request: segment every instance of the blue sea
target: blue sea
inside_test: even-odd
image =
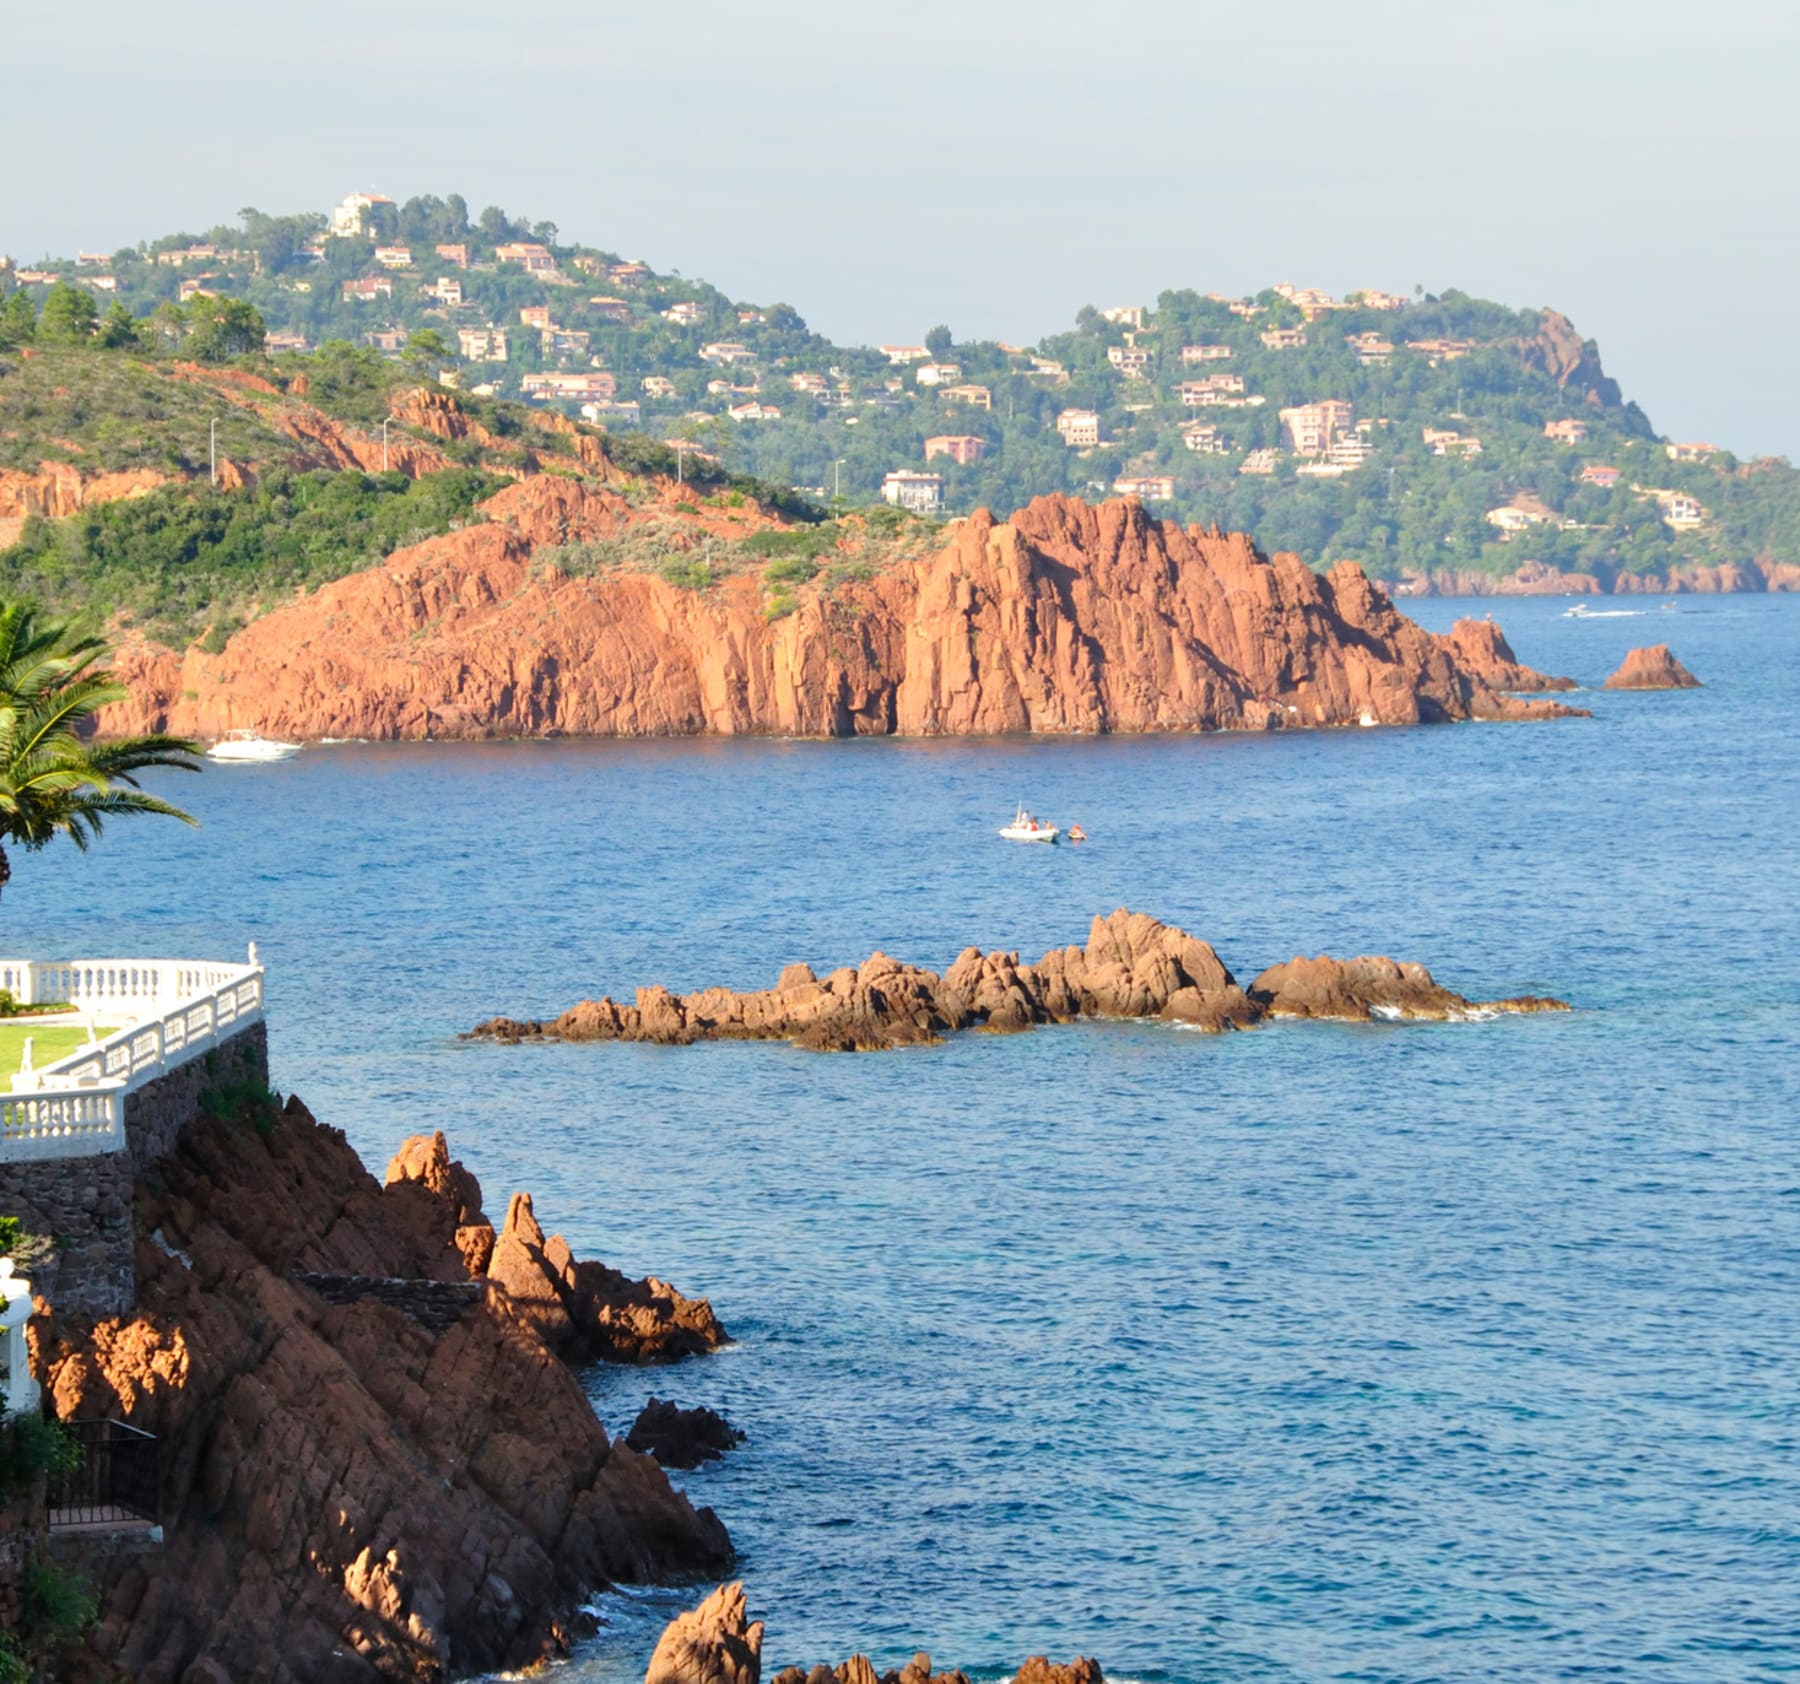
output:
[[[1114,1677],[1164,1681],[1757,1680],[1800,1677],[1800,600],[1726,597],[1577,622],[1550,601],[1491,604],[1524,661],[1597,685],[1631,645],[1666,640],[1707,685],[1689,694],[1589,694],[1592,721],[1168,739],[343,746],[169,783],[204,828],[143,822],[79,853],[18,857],[2,910],[16,951],[229,953],[255,939],[268,966],[276,1081],[347,1132],[377,1173],[406,1134],[442,1127],[499,1214],[519,1187],[577,1250],[710,1296],[738,1343],[680,1369],[599,1371],[589,1382],[601,1418],[621,1432],[651,1392],[722,1408],[750,1437],[727,1462],[678,1479],[732,1531],[771,1665],[912,1654],[998,1676],[1031,1652],[1096,1654]],[[1207,938],[1242,979],[1296,952],[1406,956],[1470,996],[1545,991],[1574,1001],[1576,1014],[1440,1027],[1284,1025],[1217,1039],[1155,1024],[1082,1025],[882,1055],[815,1057],[779,1045],[496,1047],[456,1039],[490,1014],[538,1015],[637,984],[767,986],[786,962],[855,963],[874,949],[940,967],[971,942],[1037,955],[1124,904]],[[559,1675],[569,1684],[635,1681],[680,1588],[600,1598],[606,1630]],[[1014,848],[994,836],[1019,801],[1091,835],[1085,848]],[[1412,610],[1438,630],[1470,605],[1427,601]]]

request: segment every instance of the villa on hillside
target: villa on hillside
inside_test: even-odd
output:
[[[1208,393],[1242,393],[1245,388],[1244,378],[1238,374],[1216,373],[1198,379],[1181,382],[1178,387],[1178,394],[1185,405],[1191,407],[1203,404]]]
[[[474,362],[505,362],[509,354],[505,330],[493,327],[479,328],[462,328],[458,330],[459,353],[464,360]]]
[[[987,441],[979,436],[967,435],[937,435],[925,439],[924,455],[927,462],[940,455],[947,457],[959,465],[966,466],[980,461],[986,453]]]
[[[1662,511],[1662,518],[1672,529],[1681,530],[1701,525],[1708,518],[1708,511],[1698,500],[1686,493],[1675,491],[1662,491],[1655,494]]]
[[[1114,369],[1132,378],[1142,378],[1152,359],[1150,351],[1128,346],[1110,346],[1107,352],[1108,361]]]
[[[612,373],[603,371],[574,371],[525,374],[520,380],[521,395],[532,401],[611,401],[616,394],[616,379]]]
[[[1609,489],[1615,486],[1621,477],[1621,470],[1615,466],[1589,463],[1582,468],[1578,477],[1582,483],[1605,489]]]
[[[1309,404],[1284,408],[1278,412],[1285,445],[1295,454],[1305,456],[1321,456],[1330,448],[1335,435],[1351,429],[1353,406],[1345,400],[1323,400]]]
[[[459,308],[465,303],[461,280],[452,277],[441,277],[427,288],[421,289],[421,296],[433,299],[444,308]]]
[[[551,328],[552,324],[550,307],[546,305],[532,305],[521,307],[519,314],[521,325],[543,331]]]
[[[885,502],[918,513],[934,512],[942,506],[943,475],[901,469],[893,471],[884,476],[880,493]]]
[[[679,301],[660,312],[664,318],[679,325],[688,326],[698,325],[705,320],[706,312],[697,301]]]
[[[1543,436],[1554,441],[1572,445],[1583,442],[1589,437],[1588,422],[1578,418],[1564,418],[1547,422],[1543,425]]]
[[[779,406],[755,400],[747,403],[728,407],[726,414],[734,422],[762,421],[780,419],[782,412]]]
[[[540,334],[540,353],[543,357],[560,359],[588,355],[591,336],[586,330],[572,330],[552,327],[544,329]]]
[[[1219,435],[1218,428],[1213,424],[1191,423],[1182,430],[1181,437],[1184,447],[1193,453],[1208,455],[1226,455],[1231,453],[1231,444]]]
[[[526,242],[515,242],[495,246],[494,254],[497,262],[517,264],[529,274],[545,275],[554,272],[557,266],[553,254],[542,244]]]
[[[678,390],[674,382],[665,376],[653,375],[644,377],[641,382],[641,389],[647,397],[664,399],[677,397]]]
[[[356,238],[362,234],[367,213],[379,206],[392,206],[395,202],[385,195],[352,193],[329,213],[328,232],[333,236],[343,238]]]
[[[395,246],[377,246],[374,250],[374,259],[377,264],[389,269],[400,269],[412,267],[413,260],[410,248],[403,245]]]
[[[440,243],[433,248],[436,257],[458,268],[466,270],[469,266],[469,252],[466,244],[458,243]]]
[[[1479,438],[1460,434],[1454,431],[1429,428],[1423,428],[1422,440],[1434,456],[1443,457],[1457,456],[1466,458],[1482,454],[1482,445]]]
[[[609,296],[597,296],[588,298],[587,308],[604,321],[625,322],[630,320],[631,308],[627,300]]]
[[[1166,476],[1124,476],[1114,480],[1111,488],[1114,495],[1124,497],[1134,497],[1141,501],[1170,500],[1175,494],[1173,478]]]
[[[1667,456],[1670,460],[1699,462],[1720,453],[1720,448],[1713,444],[1703,442],[1671,443],[1665,446]]]
[[[960,364],[931,362],[920,365],[915,369],[914,377],[916,384],[922,387],[929,387],[951,384],[960,380],[962,372]]]
[[[1543,524],[1555,518],[1554,512],[1536,498],[1521,494],[1510,503],[1487,511],[1485,521],[1501,531],[1503,541],[1534,526]]]
[[[737,342],[712,342],[701,346],[697,354],[702,361],[719,366],[732,366],[755,362],[755,353],[748,345]]]
[[[1067,408],[1061,411],[1055,427],[1069,448],[1086,448],[1099,445],[1100,419],[1097,412],[1085,409]]]
[[[393,280],[385,275],[346,280],[341,288],[343,301],[368,302],[378,298],[391,298],[393,294]]]
[[[945,400],[984,410],[992,410],[992,393],[989,387],[979,384],[962,384],[941,388],[939,395]]]
[[[1266,476],[1275,474],[1278,458],[1274,450],[1260,447],[1248,453],[1237,471],[1242,475],[1255,475]]]
[[[1305,329],[1271,329],[1264,331],[1259,335],[1261,342],[1266,348],[1274,350],[1285,350],[1305,347],[1309,341]]]
[[[1457,360],[1470,354],[1477,347],[1473,340],[1456,340],[1445,338],[1432,338],[1405,342],[1406,348],[1427,357],[1430,366],[1436,366],[1440,363]]]
[[[1099,312],[1101,319],[1115,326],[1122,326],[1141,331],[1144,326],[1146,307],[1141,306],[1117,306],[1104,309]]]
[[[876,347],[888,360],[890,365],[899,366],[915,362],[929,361],[931,357],[930,351],[924,345],[890,345],[884,344]]]
[[[1184,364],[1190,366],[1204,362],[1228,360],[1232,357],[1232,349],[1229,345],[1208,343],[1187,345],[1182,348],[1182,360]]]
[[[1377,333],[1370,331],[1345,336],[1345,342],[1364,366],[1385,366],[1391,359],[1395,348],[1392,342],[1384,339]]]

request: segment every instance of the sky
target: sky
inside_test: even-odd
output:
[[[1790,307],[1800,252],[1793,170],[1800,153],[1800,7],[1787,0],[1336,0],[1259,6],[1240,0],[913,0],[905,5],[517,0],[505,8],[463,0],[169,0],[159,7],[91,0],[77,14],[44,5],[14,12],[5,28],[0,249],[25,262],[209,227],[252,205],[272,213],[326,208],[352,190],[449,194],[557,223],[563,235],[711,282],[741,301],[792,303],[815,329],[843,342],[914,341],[940,320],[960,337],[1029,341],[1069,325],[1082,305],[1151,302],[1166,287],[1241,293],[1272,284],[1464,292],[1567,313],[1663,433],[1800,459],[1800,312]]]

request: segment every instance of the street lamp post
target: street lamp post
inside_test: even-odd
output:
[[[833,477],[833,496],[834,504],[841,501],[841,480],[840,471],[842,466],[847,459],[840,458],[835,460],[833,466],[834,470]]]
[[[210,483],[215,489],[217,484],[216,430],[218,423],[218,418],[213,418],[209,424],[209,465]]]
[[[381,424],[382,448],[382,472],[387,473],[389,464],[388,443],[388,425],[393,418],[391,415],[384,418]]]

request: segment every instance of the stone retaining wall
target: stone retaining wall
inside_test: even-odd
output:
[[[135,1301],[133,1190],[134,1177],[171,1152],[184,1129],[199,1113],[201,1099],[209,1089],[246,1082],[267,1084],[267,1025],[260,1019],[216,1047],[130,1093],[125,1100],[126,1151],[95,1156],[0,1163],[0,1214],[18,1216],[27,1232],[51,1235],[57,1243],[54,1255],[31,1270],[33,1291],[64,1315],[128,1314]]]

